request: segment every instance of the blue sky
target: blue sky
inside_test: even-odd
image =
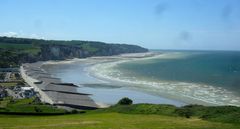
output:
[[[112,43],[122,43],[135,44],[152,49],[190,49],[213,50],[240,50],[240,0],[0,0],[0,35],[36,38],[72,40],[87,40],[102,41]]]

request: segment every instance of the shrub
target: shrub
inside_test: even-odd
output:
[[[38,112],[42,112],[42,110],[40,108],[35,106],[34,108],[35,112],[40,113]]]
[[[191,110],[187,108],[179,108],[181,109],[177,109],[176,112],[178,115],[183,117],[190,118],[193,114]]]
[[[74,110],[71,111],[72,114],[77,114],[78,112],[78,111],[74,109]]]
[[[121,100],[119,100],[118,104],[121,105],[130,105],[134,102],[132,100],[126,97],[122,98]]]

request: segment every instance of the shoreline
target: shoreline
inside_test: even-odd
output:
[[[131,58],[139,58],[137,59],[144,58],[153,58],[160,55],[162,53],[150,52],[146,52],[144,53],[127,53],[118,55],[108,56],[96,56],[84,58],[77,58],[62,60],[51,60],[42,62],[43,65],[48,65],[63,64],[69,64],[80,61],[86,61],[90,59],[101,59],[99,60],[106,59],[116,59]]]
[[[158,54],[149,52],[150,53],[130,54],[126,54],[114,56],[98,57],[92,57],[81,59],[73,59],[62,61],[50,61],[43,63],[46,65],[59,65],[63,64],[67,65],[72,64],[84,63],[89,64],[85,67],[84,65],[84,71],[80,71],[80,72],[84,72],[84,74],[88,74],[86,75],[92,77],[95,79],[100,80],[99,84],[121,85],[125,85],[127,90],[139,91],[140,92],[146,93],[150,95],[155,95],[164,98],[180,102],[183,102],[187,104],[199,104],[207,106],[217,106],[224,105],[226,104],[216,102],[212,102],[204,99],[205,98],[197,98],[193,96],[179,92],[179,95],[173,94],[175,95],[172,95],[168,93],[162,92],[167,89],[163,89],[160,93],[154,93],[148,89],[144,89],[144,87],[136,87],[130,84],[134,84],[131,82],[124,82],[121,80],[116,80],[117,78],[111,79],[113,78],[107,78],[100,73],[100,74],[94,70],[90,70],[94,67],[98,65],[101,66],[106,66],[106,64],[110,63],[111,65],[115,65],[121,63],[127,62],[129,61],[142,60],[158,58],[179,58],[187,56],[185,55],[181,55],[179,56],[177,52],[175,55],[162,53]],[[189,83],[178,82],[182,84],[178,84],[185,87],[182,88],[192,85],[195,87],[190,87],[192,88],[196,87],[194,86],[197,84]],[[101,70],[102,70],[102,67],[97,68]],[[141,82],[146,85],[148,85],[149,84],[145,84],[145,82]],[[203,85],[203,88],[206,88],[205,85]],[[80,83],[80,85],[85,83]],[[198,83],[199,87],[201,87]],[[97,92],[98,90],[94,91]],[[100,103],[102,103],[101,100]],[[178,88],[180,87],[175,87]],[[211,88],[213,87],[208,87]],[[238,105],[233,105],[236,106]]]
[[[239,106],[239,104],[234,102],[240,98],[236,98],[232,93],[225,89],[220,87],[204,84],[193,83],[179,82],[167,82],[162,81],[158,82],[160,84],[158,84],[154,82],[147,82],[139,80],[137,82],[131,80],[121,79],[115,76],[111,76],[112,73],[116,75],[121,74],[117,72],[115,73],[113,67],[119,64],[131,61],[138,61],[142,59],[140,58],[141,59],[126,60],[114,61],[100,64],[102,63],[97,64],[94,66],[89,68],[90,74],[95,77],[111,83],[121,83],[133,87],[131,88],[140,89],[142,91],[153,93],[153,92],[148,89],[143,89],[142,85],[148,86],[154,88],[158,87],[160,90],[158,93],[154,92],[154,94],[157,94],[163,97],[167,98],[184,102],[188,104],[198,104],[208,106],[219,106],[226,105]],[[160,54],[160,55],[155,56],[148,58],[141,58],[144,60],[158,58],[169,58],[169,55]],[[170,54],[170,58],[183,58],[187,56],[188,55],[175,56]],[[178,89],[179,91],[173,94],[174,89]],[[101,73],[102,71],[106,70],[108,72],[106,73]],[[208,90],[212,91],[210,95]],[[219,97],[223,99],[219,101]],[[108,75],[108,74],[110,70],[110,75]],[[223,91],[225,93],[222,95]],[[168,86],[172,85],[172,87]],[[195,90],[199,90],[199,92],[197,91]],[[193,94],[190,92],[194,92]],[[209,93],[209,96],[205,96],[208,95]],[[167,87],[165,86],[168,85]],[[183,89],[180,88],[182,87]]]
[[[22,77],[27,84],[32,87],[34,87],[34,90],[38,92],[40,94],[41,98],[40,98],[42,102],[49,103],[49,104],[53,104],[53,103],[52,99],[48,98],[50,97],[48,96],[41,90],[40,89],[34,82],[38,82],[40,81],[33,78],[32,77],[27,75],[26,70],[25,71],[24,66],[21,66],[20,69],[20,73]]]
[[[43,65],[43,62],[36,62],[38,63],[24,64],[22,65],[20,69],[21,70],[21,74],[26,83],[32,87],[39,93],[40,97],[40,99],[42,102],[57,106],[65,109],[70,110],[74,108],[81,109],[93,109],[100,108],[100,106],[95,103],[89,96],[89,94],[81,93],[77,91],[78,86],[75,85],[71,83],[62,83],[60,79],[58,78],[52,77],[52,75],[48,73],[40,67]]]
[[[109,62],[128,61],[146,59],[159,58],[157,57],[162,56],[162,53],[150,52],[146,53],[142,53],[126,54],[114,56],[98,57],[92,57],[84,59],[75,59],[64,61],[52,61],[44,63],[45,66],[50,65],[57,67],[56,65],[60,66],[55,70],[60,71],[57,69],[64,69],[64,65],[68,66],[69,67],[75,66],[75,64],[89,64],[87,66],[83,66],[84,71],[77,71],[80,72],[84,72],[85,75],[95,79],[96,81],[97,79],[97,84],[95,85],[113,85],[117,86],[115,82],[113,83],[112,81],[93,76],[89,69],[90,68],[95,65],[104,63]],[[126,96],[131,96],[139,103],[153,103],[158,104],[162,103],[171,104],[177,106],[182,106],[187,104],[182,102],[182,101],[171,98],[147,93],[143,91],[134,89],[130,87],[129,88],[125,87],[123,87],[118,89],[112,90],[117,93],[114,94],[125,94],[123,97]],[[106,94],[108,94],[107,92],[113,92],[111,91],[105,90],[107,91],[102,90],[98,90],[98,88],[95,89],[97,90],[90,89],[87,87],[82,89],[87,89],[87,92],[91,91],[93,95],[92,99],[93,98],[99,100],[94,102],[98,102],[103,103],[102,101],[95,97],[94,93],[98,94],[95,96],[99,96],[104,98],[104,95],[100,96],[102,94],[97,92],[106,92]],[[143,99],[143,98],[139,96],[139,98],[137,97],[138,95],[144,96],[148,96],[149,98],[150,99],[154,99],[154,101],[150,100],[150,101],[145,101],[147,100],[141,102],[139,99]],[[112,100],[108,100],[111,102],[107,102],[108,106],[110,104],[111,105],[116,103],[118,101],[113,102]],[[86,86],[83,84],[89,84],[87,83],[82,83],[81,80],[79,84],[77,81],[78,85]],[[62,73],[60,78],[64,77],[64,73]],[[77,65],[77,67],[82,67],[81,65],[79,66]],[[89,83],[92,84],[92,81]],[[83,74],[79,75],[79,76],[83,76],[81,75]],[[136,97],[135,95],[134,95],[132,94],[136,94]],[[120,97],[118,100],[121,99]],[[128,94],[125,93],[130,93]],[[75,74],[73,73],[76,76]]]
[[[77,90],[81,87],[76,87],[75,89],[71,88],[66,88],[66,86],[63,92],[62,86],[68,84],[60,80],[62,79],[58,78],[52,77],[52,75],[45,71],[43,67],[45,65],[69,64],[80,61],[85,61],[91,59],[100,59],[104,58],[108,59],[113,58],[122,58],[128,56],[133,56],[137,58],[140,57],[153,56],[153,52],[148,52],[146,53],[135,53],[125,54],[110,56],[95,57],[81,58],[77,58],[58,61],[40,61],[33,63],[26,63],[21,65],[20,68],[20,72],[23,78],[28,85],[32,87],[40,94],[40,98],[42,102],[51,104],[52,105],[57,105],[62,108],[68,109],[73,107],[74,108],[87,108],[91,109],[98,108],[104,108],[109,106],[111,106],[101,102],[95,102],[89,97],[87,96],[90,94],[81,93]],[[63,100],[67,98],[66,97],[65,95],[65,98],[61,98],[62,94],[68,94],[66,95],[74,94],[80,94],[85,96],[80,96],[77,98],[83,98],[83,101],[89,101],[88,104],[83,104],[74,102],[70,102],[70,104],[67,100]],[[49,92],[56,92],[54,93],[47,93]],[[77,96],[73,96],[75,97],[69,99],[72,99]],[[47,78],[51,80],[46,80]],[[53,95],[51,94],[55,94],[55,96]],[[46,75],[41,75],[44,74]]]

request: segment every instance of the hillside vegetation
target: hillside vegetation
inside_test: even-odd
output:
[[[29,39],[25,38],[2,37],[0,37],[0,68],[7,67],[15,67],[22,63],[29,62],[33,62],[41,60],[60,60],[72,58],[83,58],[93,56],[107,56],[116,55],[124,53],[130,53],[147,52],[148,50],[144,48],[135,45],[119,44],[110,44],[102,42],[94,41],[86,41],[74,40],[70,41],[52,40]]]
[[[54,128],[69,129],[79,128],[84,129],[106,129],[110,128],[117,129],[240,129],[239,118],[239,107],[230,107],[226,106],[220,107],[205,107],[196,105],[192,105],[179,108],[171,105],[165,105],[143,104],[135,104],[133,105],[116,105],[109,108],[104,109],[100,109],[92,111],[86,111],[86,113],[76,114],[63,115],[35,116],[27,115],[29,116],[7,115],[0,115],[0,128],[27,128],[32,129],[47,128],[56,129]],[[191,115],[188,117],[184,116],[187,112],[191,112]],[[229,118],[237,120],[234,121],[228,121]],[[222,117],[228,115],[226,114],[231,114],[230,117]],[[207,115],[209,117],[202,117]]]
[[[71,113],[66,111],[67,110],[60,109],[51,105],[47,105],[42,103],[38,101],[36,101],[36,98],[32,98],[18,99],[14,99],[10,97],[7,97],[0,100],[0,114],[11,114],[34,115],[50,115],[62,114]]]
[[[172,105],[168,105],[160,104],[159,105],[153,104],[136,104],[132,105],[116,105],[109,108],[104,109],[100,109],[92,112],[104,113],[111,112],[115,112],[127,114],[144,114],[148,115],[150,114],[161,115],[177,117],[192,118],[198,118],[204,120],[216,122],[228,123],[239,124],[240,126],[240,107],[230,106],[209,106],[193,105],[189,105],[181,107],[176,107]]]

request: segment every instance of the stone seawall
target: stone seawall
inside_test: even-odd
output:
[[[89,94],[81,93],[77,92],[79,87],[73,84],[66,83],[62,83],[60,79],[58,78],[52,77],[51,75],[41,68],[42,64],[42,62],[38,62],[36,63],[29,63],[23,64],[20,68],[20,72],[22,76],[22,77],[28,85],[32,86],[40,95],[40,100],[45,103],[58,106],[71,108],[86,109],[95,109],[100,107],[89,97]]]
[[[35,82],[39,82],[40,81],[33,78],[30,76],[26,75],[26,71],[23,67],[22,65],[20,68],[20,72],[22,77],[26,83],[32,87],[34,87],[34,90],[38,92],[39,93],[41,98],[40,98],[42,102],[51,104],[55,104],[54,103],[51,98],[48,98],[50,97],[38,87],[35,83]]]

